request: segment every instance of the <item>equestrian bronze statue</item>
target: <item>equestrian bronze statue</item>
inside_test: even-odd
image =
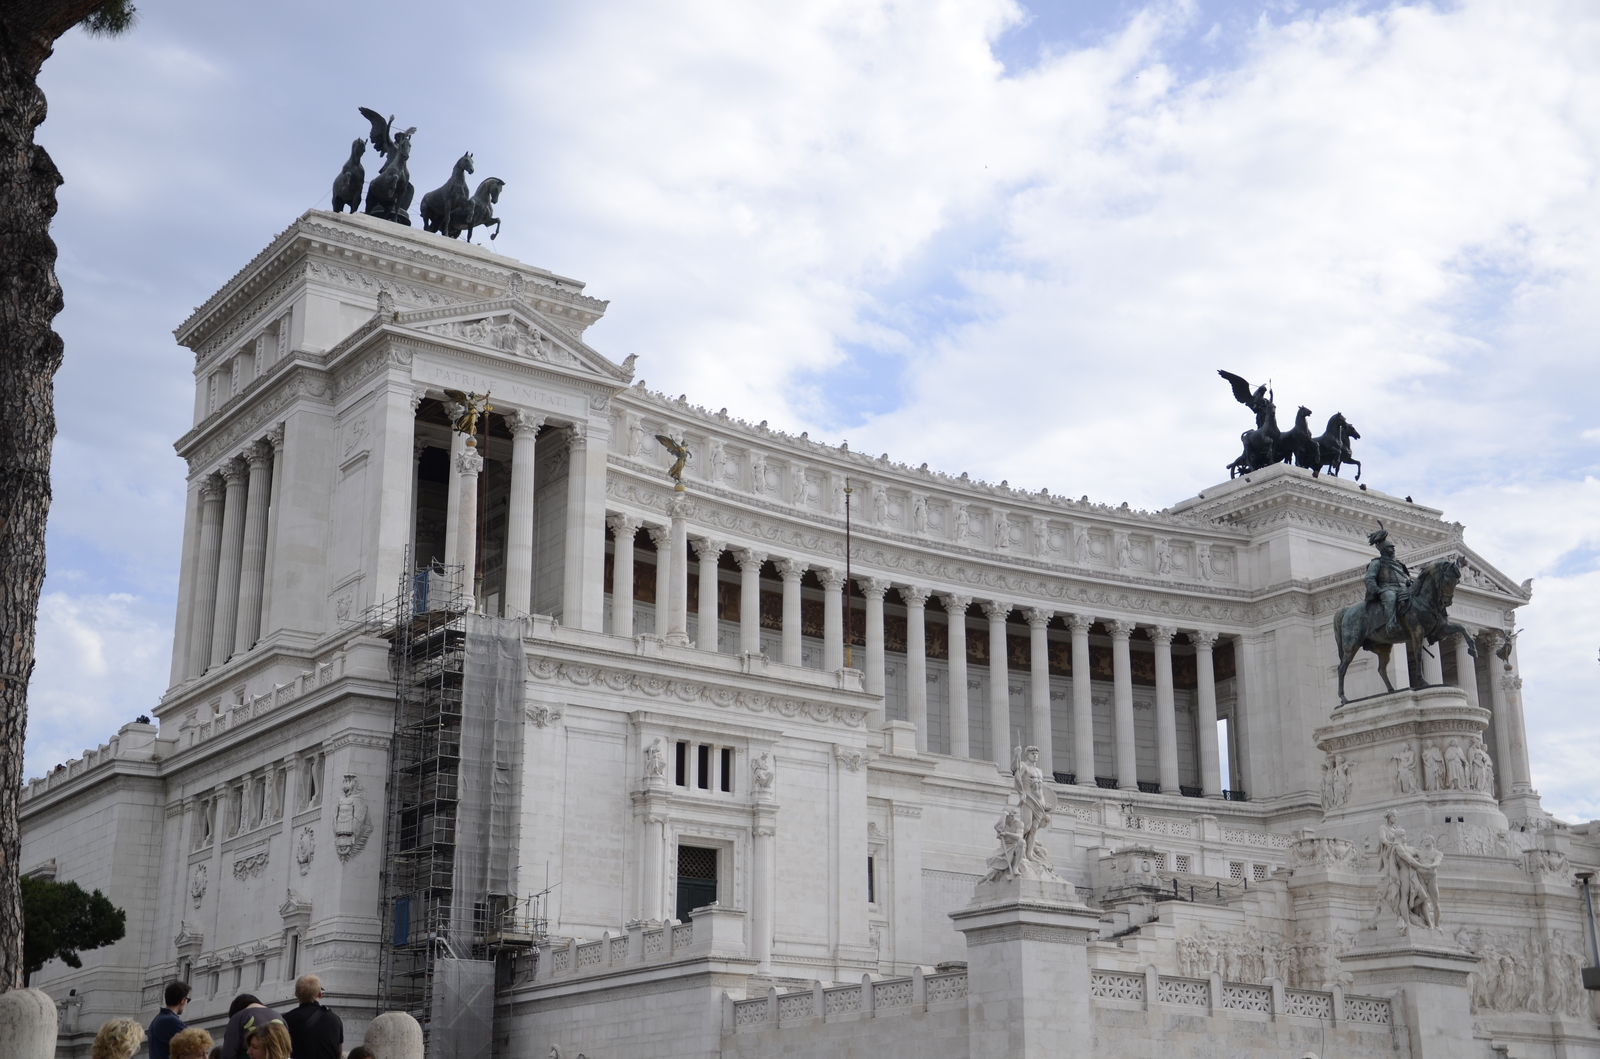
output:
[[[1256,426],[1241,434],[1242,454],[1227,466],[1231,477],[1252,473],[1281,462],[1291,462],[1318,477],[1324,468],[1337,477],[1341,464],[1350,463],[1357,467],[1356,479],[1360,478],[1360,463],[1353,458],[1349,443],[1360,436],[1340,412],[1329,418],[1327,428],[1321,436],[1313,436],[1307,422],[1313,410],[1299,405],[1294,426],[1288,433],[1281,430],[1276,419],[1276,405],[1270,388],[1264,385],[1253,388],[1245,378],[1221,369],[1217,374],[1229,382],[1235,399],[1255,413]]]
[[[1420,662],[1425,645],[1434,645],[1454,634],[1462,635],[1473,658],[1477,653],[1464,627],[1450,622],[1447,611],[1460,578],[1461,560],[1441,559],[1424,565],[1413,578],[1407,566],[1395,557],[1395,548],[1380,520],[1378,529],[1367,538],[1381,553],[1369,563],[1365,576],[1364,602],[1340,609],[1335,616],[1335,633],[1339,656],[1338,685],[1341,706],[1349,701],[1345,694],[1345,675],[1358,650],[1365,649],[1378,655],[1380,674],[1389,693],[1395,690],[1387,672],[1393,644],[1402,643],[1408,645],[1408,659],[1416,660],[1416,678],[1406,675],[1409,687],[1423,687]]]

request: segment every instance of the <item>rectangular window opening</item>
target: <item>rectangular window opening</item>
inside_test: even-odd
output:
[[[680,741],[675,744],[675,785],[682,787],[688,787],[688,746],[687,742]]]
[[[696,773],[696,785],[698,789],[711,790],[711,746],[701,743],[697,748]]]
[[[720,753],[720,790],[725,793],[732,793],[733,752],[732,748],[721,748]]]
[[[694,909],[707,906],[717,901],[719,850],[712,848],[679,845],[678,850],[678,863],[676,917],[679,921],[688,922]]]
[[[875,858],[869,855],[867,859],[867,895],[869,904],[873,904],[877,903],[875,880]]]

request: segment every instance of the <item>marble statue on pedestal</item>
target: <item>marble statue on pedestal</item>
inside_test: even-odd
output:
[[[648,786],[659,786],[664,785],[667,766],[661,739],[657,736],[645,750],[645,778]]]
[[[1439,926],[1439,905],[1437,870],[1444,857],[1437,848],[1434,836],[1426,835],[1420,848],[1407,844],[1405,831],[1397,825],[1395,810],[1385,813],[1385,823],[1380,831],[1379,863],[1381,875],[1379,909],[1380,916],[1386,911],[1396,916],[1396,925],[1403,934],[1413,925],[1435,931]]]

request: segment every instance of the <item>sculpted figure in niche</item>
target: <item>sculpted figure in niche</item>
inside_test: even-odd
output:
[[[750,465],[751,487],[752,492],[759,495],[765,493],[766,485],[766,468],[764,455],[758,452],[751,452],[749,459]]]
[[[1198,571],[1201,578],[1208,581],[1212,579],[1211,554],[1211,544],[1199,541],[1196,545],[1196,559]]]
[[[1018,813],[1024,830],[1024,856],[1048,872],[1047,851],[1038,841],[1039,835],[1050,828],[1051,813],[1057,805],[1055,794],[1049,786],[1039,765],[1040,751],[1035,745],[1013,750],[1013,782],[1018,801]]]
[[[886,489],[882,486],[873,486],[873,520],[875,524],[886,525],[888,521],[889,507]]]
[[[1430,791],[1435,791],[1443,789],[1444,777],[1444,757],[1436,744],[1431,741],[1426,741],[1422,753],[1424,789]]]
[[[1172,567],[1172,558],[1170,540],[1163,537],[1156,537],[1155,543],[1156,572],[1163,575],[1170,574]]]
[[[342,779],[342,794],[336,805],[333,828],[336,851],[341,861],[346,861],[363,850],[372,830],[369,811],[356,776],[347,773]]]
[[[955,539],[961,541],[972,535],[971,518],[964,503],[955,503],[954,509],[956,528]]]
[[[1117,533],[1115,540],[1117,568],[1124,569],[1129,568],[1131,561],[1131,545],[1127,534]]]
[[[710,481],[719,483],[724,479],[726,472],[726,464],[727,460],[723,444],[720,440],[712,439],[709,444],[710,450]]]
[[[773,767],[770,753],[764,751],[754,755],[751,763],[753,788],[757,791],[770,791],[773,783]]]
[[[1417,760],[1415,751],[1409,743],[1404,743],[1392,759],[1396,762],[1396,780],[1397,792],[1402,795],[1418,793],[1416,766]]]
[[[1049,529],[1047,521],[1041,518],[1035,518],[1032,523],[1033,545],[1034,555],[1045,555],[1049,548]]]
[[[1469,767],[1466,753],[1459,740],[1451,739],[1447,744],[1444,753],[1445,770],[1446,774],[1445,784],[1447,788],[1455,790],[1470,790],[1468,778]]]
[[[1492,760],[1482,743],[1475,740],[1471,749],[1471,763],[1472,789],[1483,793],[1494,794],[1494,773]]]
[[[1406,844],[1404,830],[1398,826],[1395,810],[1385,814],[1385,823],[1380,832],[1380,915],[1387,911],[1395,916],[1398,928],[1404,933],[1413,925],[1437,930],[1439,920],[1437,878],[1437,870],[1443,858],[1432,835],[1425,835],[1421,849]]]
[[[1348,802],[1351,789],[1350,769],[1352,763],[1348,757],[1341,755],[1334,759],[1332,782],[1332,791],[1334,807],[1342,807]]]
[[[923,495],[915,495],[913,499],[912,519],[914,533],[925,534],[928,529],[927,500]]]
[[[1087,526],[1081,523],[1075,525],[1073,530],[1074,536],[1074,550],[1073,559],[1080,563],[1086,563],[1090,560],[1089,533]]]
[[[662,745],[662,740],[657,736],[645,750],[645,776],[647,785],[656,786],[663,784],[667,766]]]
[[[806,499],[807,489],[804,469],[797,465],[793,465],[791,469],[790,483],[791,487],[791,503],[798,507],[804,505]]]

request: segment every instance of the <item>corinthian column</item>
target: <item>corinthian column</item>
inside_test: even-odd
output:
[[[1222,799],[1214,663],[1214,646],[1218,637],[1213,631],[1192,631],[1189,635],[1196,648],[1197,674],[1197,722],[1202,793],[1205,798]]]
[[[1105,625],[1113,640],[1113,701],[1115,724],[1115,749],[1118,789],[1137,790],[1137,760],[1131,682],[1131,663],[1129,651],[1129,638],[1136,625],[1133,621],[1107,620]]]
[[[782,579],[782,607],[781,660],[783,664],[797,667],[802,664],[802,614],[801,579],[808,565],[795,559],[781,558],[774,561]]]
[[[966,634],[966,611],[972,601],[970,596],[946,594],[940,597],[948,616],[949,713],[950,737],[950,751],[952,756],[965,758],[970,756]]]
[[[687,586],[688,564],[687,525],[687,501],[680,495],[674,495],[668,502],[670,521],[670,559],[671,577],[668,600],[667,642],[676,646],[690,646],[687,634]]]
[[[1090,659],[1088,632],[1095,620],[1094,616],[1083,614],[1068,614],[1067,623],[1071,634],[1072,652],[1071,682],[1073,709],[1075,780],[1078,785],[1096,786],[1096,766],[1094,749],[1093,704],[1090,680]]]
[[[204,673],[210,664],[210,651],[216,607],[225,486],[221,477],[215,474],[204,478],[200,487],[201,509],[194,604],[194,610],[191,616],[190,637],[186,663],[186,677],[197,677]]]
[[[767,555],[748,548],[737,548],[733,554],[741,572],[740,589],[740,654],[761,654],[760,631],[760,571]]]
[[[1177,631],[1174,627],[1158,626],[1150,631],[1155,647],[1156,716],[1158,760],[1158,774],[1161,793],[1175,795],[1181,794],[1179,773],[1171,645]]]
[[[1510,724],[1512,789],[1514,794],[1527,794],[1532,792],[1531,775],[1524,724],[1521,692],[1523,685],[1522,678],[1513,672],[1503,676],[1503,685]]]
[[[238,607],[233,643],[233,655],[239,655],[249,651],[255,645],[260,629],[268,526],[271,448],[265,443],[258,443],[245,450],[244,457],[249,466]]]
[[[508,502],[505,565],[504,615],[510,617],[531,612],[535,534],[535,480],[537,436],[545,421],[545,416],[519,410],[504,413],[504,421],[513,434],[510,492]]]
[[[718,587],[718,561],[726,546],[723,542],[700,538],[695,545],[698,558],[699,589],[697,646],[703,650],[715,653],[719,650]]]
[[[244,533],[248,467],[242,459],[234,458],[222,467],[226,493],[224,501],[220,556],[217,575],[216,610],[212,632],[210,662],[212,666],[221,666],[231,655],[236,630]]]
[[[842,668],[844,664],[842,602],[843,575],[837,570],[823,567],[816,570],[824,591],[824,632],[823,671],[832,672]]]
[[[462,585],[468,600],[472,601],[473,609],[477,609],[476,554],[477,539],[478,479],[484,465],[483,458],[474,446],[466,446],[456,458],[455,465],[457,480],[457,506],[455,521],[459,528],[456,540],[456,553],[450,562],[462,568]]]
[[[633,637],[633,611],[635,575],[634,544],[635,535],[640,525],[640,520],[623,514],[613,514],[608,517],[608,523],[613,532],[614,544],[612,595],[613,634],[626,637]]]
[[[1468,703],[1475,707],[1480,706],[1479,691],[1474,658],[1470,652],[1470,643],[1465,635],[1457,634],[1452,637],[1457,673],[1457,685],[1465,692]]]
[[[1009,679],[1006,622],[1011,606],[1005,602],[989,600],[980,604],[989,621],[990,660],[989,698],[991,758],[1004,771],[1010,768]]]
[[[653,634],[664,638],[668,631],[668,612],[672,581],[672,561],[671,556],[672,540],[670,526],[652,525],[645,527],[656,549],[654,622]]]
[[[1053,735],[1050,700],[1047,626],[1053,615],[1051,611],[1029,607],[1024,614],[1030,629],[1030,695],[1033,736],[1032,743],[1038,747],[1045,772],[1053,776],[1054,764]]]
[[[1495,769],[1499,799],[1508,799],[1514,791],[1514,752],[1512,742],[1512,722],[1506,696],[1503,667],[1493,653],[1503,641],[1503,634],[1495,630],[1486,630],[1481,634],[1479,650],[1487,659],[1491,700],[1490,706],[1495,738]]]
[[[907,608],[907,633],[906,637],[908,718],[916,729],[916,745],[919,752],[925,753],[928,749],[927,696],[925,621],[926,603],[930,594],[929,589],[913,586],[901,586],[899,592]]]
[[[884,632],[884,598],[890,585],[888,580],[868,577],[860,579],[859,583],[865,599],[865,625],[864,636],[865,656],[864,687],[869,694],[884,695],[886,686]]]

